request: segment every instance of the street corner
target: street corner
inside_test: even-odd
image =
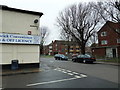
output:
[[[0,76],[8,76],[12,75],[25,74],[35,73],[40,72],[43,70],[39,68],[32,68],[30,69],[24,69],[12,70],[4,70],[0,72]]]

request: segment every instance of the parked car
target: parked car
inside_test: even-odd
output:
[[[78,54],[73,54],[72,57],[73,58],[78,56]]]
[[[73,62],[77,62],[90,63],[94,63],[92,62],[96,61],[95,57],[94,57],[90,55],[87,54],[83,55],[78,55],[77,57],[73,57],[72,60]]]
[[[54,56],[55,60],[68,60],[68,57],[62,54],[57,54]]]

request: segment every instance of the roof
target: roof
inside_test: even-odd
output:
[[[39,15],[40,17],[44,14],[42,12],[38,12],[26,10],[19,9],[10,7],[4,5],[0,5],[0,9],[5,10],[18,12],[30,14],[35,15]]]
[[[114,28],[116,25],[117,27],[120,26],[120,23],[116,23],[111,21],[107,21],[97,33],[98,33],[106,26],[110,28]]]

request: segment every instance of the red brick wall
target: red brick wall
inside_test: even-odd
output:
[[[120,46],[117,48],[118,52],[118,56],[120,59]]]
[[[108,22],[100,29],[100,31],[98,33],[98,43],[99,41],[98,45],[101,46],[109,46],[120,45],[120,42],[118,45],[117,40],[119,38],[120,38],[119,36],[118,38],[118,35],[114,30],[119,28],[120,30],[120,25],[116,23]],[[101,45],[101,41],[103,40],[107,40],[108,43],[105,45]],[[101,32],[105,32],[103,31],[107,32],[107,36],[101,36]]]
[[[106,53],[106,52],[105,48],[93,48],[92,51],[93,56],[101,57],[105,57]]]

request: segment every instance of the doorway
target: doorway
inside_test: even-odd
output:
[[[117,57],[116,56],[116,49],[112,49],[113,54],[113,58]]]

